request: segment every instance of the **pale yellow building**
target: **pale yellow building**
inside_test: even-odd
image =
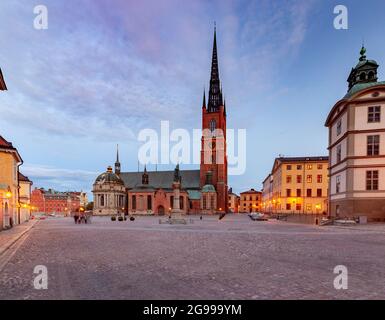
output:
[[[32,181],[30,181],[28,177],[24,176],[23,174],[19,172],[19,177],[18,175],[19,183],[19,198],[20,214],[19,212],[20,219],[20,223],[22,223],[28,221],[31,217],[31,193]]]
[[[239,213],[240,198],[237,194],[233,193],[232,188],[230,188],[228,192],[228,209],[230,213]]]
[[[289,158],[281,157],[275,159],[274,165],[272,171],[263,182],[262,200],[262,211],[267,213],[278,214],[316,214],[327,213],[328,209],[327,194],[328,196],[328,157],[291,157]]]
[[[0,229],[8,228],[16,224],[20,223],[19,189],[18,180],[18,171],[19,167],[22,163],[22,160],[16,148],[13,147],[12,144],[0,136]]]
[[[259,191],[254,190],[256,189],[252,189],[247,191],[240,193],[240,199],[239,212],[241,213],[245,213],[260,212],[262,208],[261,205],[262,193]]]

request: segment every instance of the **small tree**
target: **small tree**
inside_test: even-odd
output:
[[[88,202],[86,206],[86,210],[89,211],[93,210],[94,203],[91,201],[92,202]]]

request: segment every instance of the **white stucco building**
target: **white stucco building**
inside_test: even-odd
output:
[[[344,217],[350,217],[367,216],[368,221],[385,221],[385,82],[378,82],[377,75],[378,64],[373,60],[366,60],[366,49],[362,47],[359,62],[352,70],[348,78],[349,86],[348,94],[334,105],[324,125],[329,128],[329,173],[330,179],[329,190],[330,202],[329,206],[331,216]]]

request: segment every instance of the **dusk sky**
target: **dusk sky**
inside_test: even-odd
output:
[[[229,177],[229,184],[236,192],[261,188],[261,183],[271,169],[274,158],[281,154],[286,156],[327,155],[327,130],[324,123],[330,109],[347,91],[347,78],[351,69],[357,63],[361,46],[364,40],[368,58],[379,62],[379,80],[385,80],[385,21],[382,16],[385,11],[385,0],[370,0],[363,6],[361,1],[300,0],[294,1],[263,0],[249,1],[208,1],[50,0],[2,0],[0,4],[0,65],[9,91],[0,92],[0,134],[17,147],[24,161],[21,171],[34,181],[34,186],[63,190],[90,190],[97,175],[115,162],[116,144],[119,144],[122,171],[137,171],[138,132],[145,128],[159,129],[161,120],[169,120],[172,128],[200,129],[203,87],[208,88],[214,27],[216,20],[220,77],[226,100],[228,128],[247,129],[247,169],[244,175]],[[334,7],[339,4],[347,6],[349,13],[349,30],[336,30],[333,25]],[[33,26],[35,15],[32,10],[36,4],[46,5],[49,13],[48,30],[36,30]],[[158,170],[174,168],[170,166],[158,166]],[[182,169],[198,167],[182,165]]]

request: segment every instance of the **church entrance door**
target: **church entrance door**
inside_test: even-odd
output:
[[[158,215],[164,215],[165,214],[165,210],[163,206],[161,204],[158,208]]]

